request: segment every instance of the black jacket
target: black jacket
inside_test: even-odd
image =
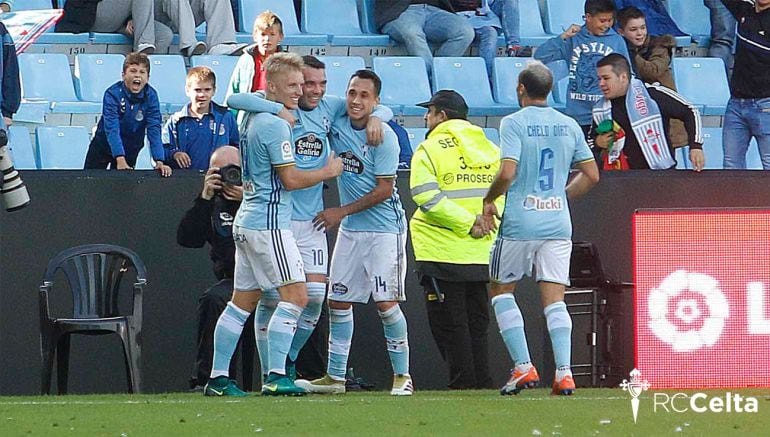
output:
[[[232,235],[233,223],[240,202],[228,200],[218,195],[211,200],[205,200],[199,196],[195,199],[193,207],[186,212],[178,227],[177,234],[177,241],[181,246],[191,248],[202,248],[207,241],[211,245],[210,257],[214,264],[213,269],[217,279],[232,278],[234,274],[235,256],[235,247]]]
[[[375,3],[374,15],[376,28],[381,31],[382,26],[391,21],[399,17],[403,11],[407,9],[411,4],[411,0],[376,0]],[[441,8],[454,13],[455,12],[449,0],[439,0]]]
[[[64,14],[55,27],[55,32],[77,33],[88,32],[92,27],[95,20],[98,3],[102,0],[67,0],[63,8]]]

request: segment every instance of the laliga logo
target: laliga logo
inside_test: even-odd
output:
[[[725,325],[725,321],[729,315],[729,306],[726,298],[718,286],[718,281],[709,275],[682,270],[678,270],[666,277],[657,288],[653,289],[648,299],[649,329],[664,343],[670,344],[675,352],[690,352],[706,346],[713,346],[720,338]],[[696,299],[679,299],[674,316],[686,326],[703,317],[703,322],[700,329],[693,329],[681,330],[668,319],[669,300],[676,298],[685,291],[701,295],[705,302],[709,313],[707,317],[702,315]]]
[[[647,380],[641,380],[641,372],[635,368],[630,373],[631,381],[624,379],[620,386],[624,391],[628,391],[632,398],[631,400],[634,423],[637,423],[637,418],[639,406],[639,397],[643,391],[649,390],[650,386]]]

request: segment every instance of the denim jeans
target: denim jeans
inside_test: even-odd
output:
[[[752,136],[756,138],[759,148],[759,152],[764,170],[770,170],[770,97],[757,99],[747,99],[731,98],[728,103],[724,118],[723,131],[724,169],[746,169],[746,153]]]
[[[490,4],[490,8],[500,19],[507,46],[519,45],[520,41],[519,30],[519,0],[495,0]],[[494,60],[497,54],[497,46],[498,32],[496,28],[492,26],[483,26],[475,29],[475,41],[479,47],[479,54],[485,61],[487,69],[488,75],[491,79]]]
[[[520,44],[520,25],[519,4],[519,0],[491,0],[490,9],[501,19],[502,28],[507,45],[511,46]]]
[[[718,57],[723,59],[728,76],[732,70],[733,58],[733,47],[735,42],[736,32],[736,20],[720,0],[704,0],[704,5],[710,9],[711,36],[711,41],[708,53],[709,57]]]
[[[424,61],[430,78],[432,71],[432,62],[433,56],[428,41],[441,44],[435,55],[440,56],[462,56],[474,39],[474,31],[465,18],[436,7],[423,4],[409,6],[399,17],[385,24],[382,29],[383,33],[387,34],[395,40],[405,45],[409,55],[421,57]]]

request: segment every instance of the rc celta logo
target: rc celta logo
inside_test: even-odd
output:
[[[624,379],[620,385],[623,390],[628,392],[632,397],[631,401],[634,423],[636,423],[639,409],[639,397],[643,391],[649,390],[650,386],[647,380],[641,380],[641,372],[635,368],[630,372],[630,380]]]

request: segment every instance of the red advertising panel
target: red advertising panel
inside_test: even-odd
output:
[[[665,211],[641,210],[634,215],[633,231],[634,255],[636,366],[655,389],[670,388],[720,388],[770,386],[770,210]]]

